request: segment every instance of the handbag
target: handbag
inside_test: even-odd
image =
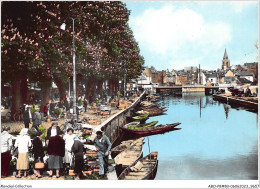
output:
[[[35,163],[35,169],[42,169],[46,166],[45,165],[42,161],[41,163],[40,157],[38,157],[38,161],[39,162]]]

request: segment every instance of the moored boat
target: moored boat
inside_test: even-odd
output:
[[[155,177],[157,172],[158,162],[158,152],[153,152],[148,155],[135,162],[131,165],[129,166],[119,175],[118,180],[153,180]]]
[[[128,146],[121,144],[111,149],[111,156],[113,159],[119,154],[128,148],[126,147]]]
[[[175,130],[175,127],[182,123],[175,123],[171,124],[161,125],[151,127],[147,127],[143,129],[134,130],[121,127],[119,128],[128,135],[131,135],[135,137],[148,136],[158,134],[162,134],[170,131]]]
[[[122,127],[127,128],[132,125],[133,126],[135,126],[140,125],[140,121],[133,121],[135,122],[131,122],[129,123],[124,125],[124,126]]]
[[[151,121],[153,122],[143,124],[133,125],[127,125],[127,127],[124,126],[124,128],[131,129],[137,129],[137,130],[146,128],[147,127],[151,127],[157,124],[159,122],[157,121]]]
[[[115,167],[116,171],[118,177],[124,169],[133,164],[133,163],[141,158],[142,158],[143,153],[142,150],[144,137],[137,139],[132,143],[131,144],[128,148],[121,153],[117,155],[114,159],[116,165]]]
[[[147,113],[137,116],[132,117],[132,119],[140,121],[140,123],[144,123],[148,118],[149,117],[149,113]]]

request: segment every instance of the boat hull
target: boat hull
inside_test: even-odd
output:
[[[162,134],[166,132],[168,132],[174,130],[176,126],[177,126],[182,123],[175,123],[173,124],[162,126],[149,127],[143,130],[133,130],[120,127],[121,130],[126,133],[126,134],[140,137],[142,136],[146,136],[158,134]]]
[[[119,175],[118,180],[154,180],[155,176],[156,177],[158,165],[158,152],[153,152],[142,158],[126,168],[123,172]],[[141,168],[141,169],[136,172],[131,170],[134,166],[138,164],[138,162],[140,162],[144,165],[142,166],[147,166],[148,164],[148,167],[144,167],[144,169]],[[143,174],[140,174],[141,173]]]

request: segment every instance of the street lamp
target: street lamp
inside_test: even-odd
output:
[[[75,38],[74,25],[74,21],[75,19],[71,17],[68,18],[72,19],[73,25],[73,45],[72,43],[73,47],[73,122],[77,121],[76,104],[76,65],[75,61],[76,57],[75,52]],[[60,27],[61,30],[65,30],[66,29],[66,25],[64,22]]]

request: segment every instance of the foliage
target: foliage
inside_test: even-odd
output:
[[[151,123],[144,126],[139,126],[131,125],[127,128],[129,129],[136,130],[146,129],[145,128],[153,126],[159,122],[157,121],[152,121]]]
[[[75,18],[74,23],[75,32],[76,68],[77,76],[81,76],[84,79],[94,78],[95,80],[104,79],[113,79],[118,80],[123,78],[122,62],[126,67],[127,79],[137,78],[142,72],[144,63],[144,59],[140,54],[140,50],[131,29],[128,24],[130,12],[126,7],[126,4],[120,1],[22,1],[18,2],[4,1],[1,5],[1,62],[2,84],[10,82],[17,83],[23,79],[33,82],[43,83],[41,87],[46,86],[50,86],[52,81],[58,79],[66,87],[73,74],[72,45],[73,34],[71,18]],[[58,28],[64,21],[66,24],[66,31],[62,31]],[[12,115],[21,104],[12,107]],[[21,102],[20,100],[14,101],[13,99],[13,104]]]
[[[83,104],[83,102],[81,98],[80,97],[78,104],[80,106],[84,105]]]
[[[134,119],[138,119],[136,120],[147,118],[149,115],[149,113],[145,113],[145,114],[137,116],[131,117]]]
[[[15,158],[11,160],[10,163],[10,167],[16,167],[17,162],[17,158]]]
[[[46,136],[46,129],[42,126],[44,125],[40,125],[38,128],[43,134],[42,139],[45,140]]]
[[[55,113],[57,117],[61,115],[62,112],[60,108],[55,108],[54,110],[54,114]]]
[[[37,130],[34,128],[32,128],[28,130],[28,133],[31,139],[34,139],[37,135]]]
[[[97,96],[96,101],[96,105],[100,104],[99,103],[99,98]]]

